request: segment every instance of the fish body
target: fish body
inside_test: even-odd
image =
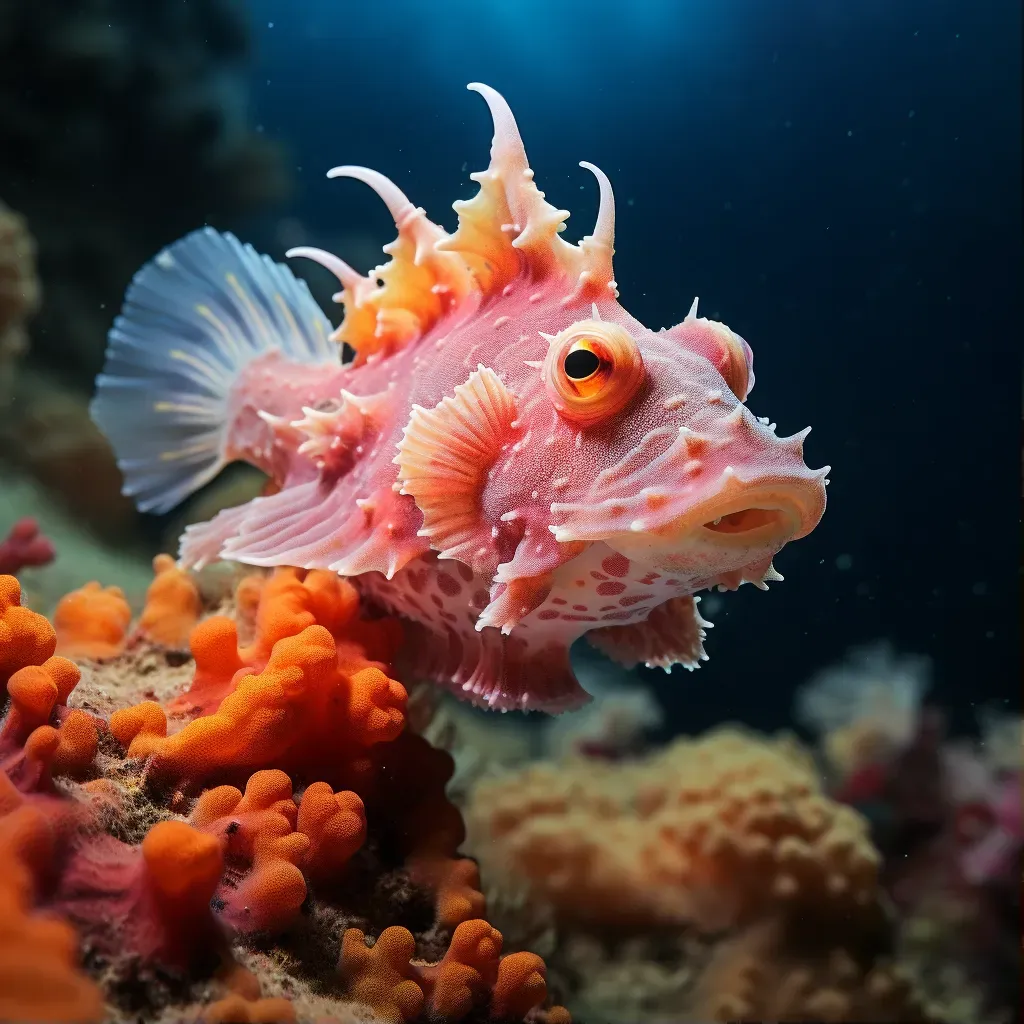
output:
[[[779,579],[770,562],[784,544],[813,530],[824,510],[824,470],[809,471],[802,458],[803,433],[784,440],[743,405],[754,378],[747,343],[724,325],[690,314],[670,330],[652,332],[621,307],[612,271],[614,204],[609,180],[593,165],[602,196],[595,230],[573,246],[559,236],[568,213],[551,208],[535,185],[513,115],[499,94],[476,84],[495,120],[491,159],[475,198],[455,204],[460,226],[449,236],[385,177],[359,166],[336,168],[330,175],[364,180],[385,200],[399,230],[387,263],[364,278],[333,255],[304,247],[288,254],[313,258],[337,274],[346,316],[336,331],[292,273],[229,236],[204,228],[164,250],[136,276],[113,330],[92,413],[115,447],[129,493],[147,510],[166,511],[236,458],[251,462],[271,476],[276,491],[187,529],[180,560],[195,567],[221,557],[249,564],[327,568],[355,579],[367,598],[409,621],[414,671],[490,708],[566,710],[587,700],[569,666],[568,647],[581,635],[622,663],[696,667],[705,657],[697,591]],[[356,359],[342,365],[339,343],[352,345]]]

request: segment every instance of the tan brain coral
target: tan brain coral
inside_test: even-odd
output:
[[[732,729],[721,729],[696,739],[682,739],[645,761],[615,767],[586,762],[536,766],[518,774],[480,783],[468,807],[469,833],[486,873],[505,872],[527,883],[535,895],[549,902],[562,920],[618,926],[691,923],[711,931],[800,906],[819,916],[856,915],[874,908],[879,858],[869,839],[865,820],[823,795],[812,763],[787,741],[764,739]]]

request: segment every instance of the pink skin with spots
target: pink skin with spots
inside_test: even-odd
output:
[[[365,279],[328,254],[300,249],[338,274],[347,316],[333,338],[351,343],[358,356],[349,366],[266,347],[239,366],[229,390],[218,459],[244,458],[270,473],[280,490],[187,530],[181,559],[194,566],[219,557],[251,564],[329,568],[357,580],[366,597],[413,623],[409,671],[440,681],[468,699],[495,708],[565,710],[588,699],[569,669],[568,646],[583,634],[624,663],[698,665],[704,626],[691,595],[704,588],[778,579],[770,560],[788,541],[810,533],[824,512],[824,470],[809,471],[802,458],[803,433],[783,440],[742,405],[753,382],[750,347],[725,326],[691,314],[669,331],[651,332],[621,307],[611,270],[614,212],[610,184],[600,171],[601,205],[595,230],[576,246],[562,241],[557,228],[567,215],[546,203],[534,184],[514,119],[500,95],[475,85],[487,101],[496,125],[491,160],[476,198],[456,205],[460,226],[452,237],[426,219],[390,181],[362,168],[338,168],[332,175],[360,178],[378,191],[394,215],[400,237],[387,249],[393,260]],[[171,452],[172,459],[191,457],[195,445]]]

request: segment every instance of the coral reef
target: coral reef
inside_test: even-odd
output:
[[[477,866],[458,852],[465,835],[461,816],[444,794],[452,760],[406,728],[406,689],[387,673],[402,632],[394,620],[367,615],[350,585],[333,574],[284,570],[243,579],[221,615],[213,615],[195,580],[161,556],[143,613],[136,622],[117,587],[87,586],[60,601],[54,625],[21,604],[17,580],[0,575],[0,674],[9,695],[0,730],[0,814],[13,816],[0,844],[0,859],[10,867],[0,897],[10,909],[0,949],[0,974],[7,978],[36,949],[34,967],[3,992],[5,1015],[15,1019],[273,1021],[318,1019],[452,1022],[473,1019],[569,1024],[567,1011],[549,1006],[544,960],[523,950],[502,954],[502,935],[487,922]],[[182,650],[182,636],[194,622],[189,641],[193,662]],[[154,675],[162,671],[178,681],[154,687]]]
[[[870,821],[827,793],[815,757],[789,736],[770,738],[728,726],[699,737],[678,739],[664,749],[633,760],[609,761],[602,750],[585,757],[571,747],[555,760],[491,774],[467,790],[468,849],[478,857],[493,922],[513,935],[531,936],[576,1017],[594,1024],[711,1020],[948,1021],[1003,1019],[983,997],[974,981],[955,972],[963,952],[937,942],[935,917],[909,920],[893,913],[891,872],[872,842]]]

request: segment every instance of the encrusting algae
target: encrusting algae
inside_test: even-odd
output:
[[[486,922],[477,865],[457,853],[465,835],[460,813],[444,797],[452,760],[405,727],[406,690],[387,673],[402,631],[394,619],[365,617],[353,588],[334,574],[286,570],[240,583],[240,615],[208,615],[190,630],[194,667],[188,687],[163,703],[150,699],[119,708],[105,681],[132,680],[140,698],[161,663],[174,665],[186,625],[201,616],[200,591],[190,575],[158,557],[145,609],[132,631],[115,588],[88,587],[66,599],[59,629],[21,604],[17,580],[0,576],[0,675],[8,700],[0,731],[3,905],[0,1017],[25,1020],[105,1021],[119,1019],[233,1021],[345,1020],[416,1021],[569,1021],[566,1011],[549,1005],[544,961],[529,952],[502,953],[502,935]],[[61,644],[80,664],[54,653]]]

